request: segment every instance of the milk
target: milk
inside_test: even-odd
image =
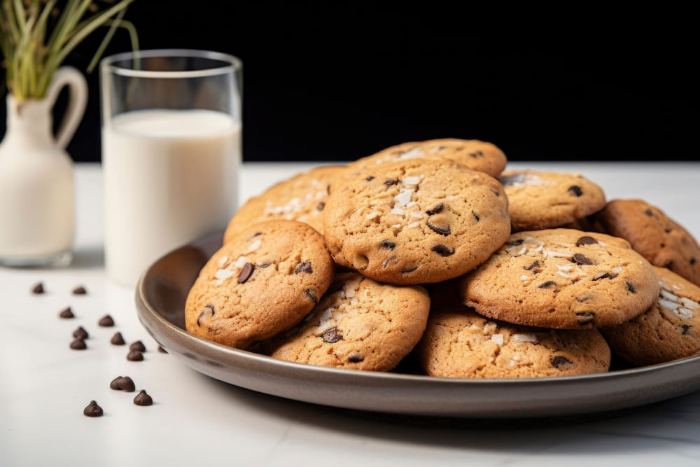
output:
[[[155,260],[174,248],[210,233],[224,230],[237,205],[237,175],[240,162],[241,126],[226,113],[203,110],[145,110],[125,113],[114,118],[103,129],[103,162],[105,181],[105,245],[106,267],[110,278],[124,285],[133,286],[142,272]]]

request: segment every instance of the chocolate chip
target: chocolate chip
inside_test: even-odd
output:
[[[668,260],[664,263],[663,267],[666,268],[671,269],[673,266],[674,261],[672,260]]]
[[[126,376],[126,377],[119,376],[113,380],[110,384],[110,388],[114,390],[129,392],[135,392],[135,385],[133,381],[130,377]]]
[[[537,260],[528,266],[524,266],[523,269],[529,271],[540,267],[540,264],[538,260]]]
[[[328,195],[332,194],[331,193],[331,187],[329,183],[327,186],[327,190],[326,190]]]
[[[685,324],[684,324],[680,326],[681,328],[681,334],[683,335],[687,335],[692,327],[692,326]]]
[[[629,291],[634,294],[635,293],[637,292],[636,289],[633,284],[628,281],[626,281],[626,286]]]
[[[59,313],[59,317],[65,319],[69,319],[74,318],[74,315],[71,308],[69,307],[67,307]]]
[[[163,347],[159,345],[158,347],[158,351],[161,353],[168,354],[168,353]]]
[[[324,342],[329,343],[335,343],[343,339],[342,335],[339,334],[337,329],[338,328],[334,327],[322,333],[322,338]]]
[[[72,334],[74,338],[83,340],[88,338],[89,336],[86,330],[81,326],[80,326]]]
[[[96,403],[97,402],[93,400],[89,403],[90,404],[84,408],[83,414],[88,417],[101,417],[103,414],[103,409]]]
[[[215,308],[212,304],[208,304],[204,307],[204,311],[208,310],[206,309],[210,310],[212,318],[215,314]]]
[[[354,363],[364,362],[364,357],[358,352],[351,352],[348,356],[348,361]]]
[[[448,247],[442,244],[439,244],[432,247],[431,251],[435,252],[444,257],[447,257],[452,255],[455,253],[455,249],[453,248]]]
[[[670,228],[665,228],[665,233],[671,233],[672,229]]]
[[[384,268],[388,267],[391,262],[393,262],[396,258],[396,256],[390,256],[390,257],[386,259],[383,263],[383,268]]]
[[[572,260],[576,263],[580,265],[593,265],[597,263],[595,263],[584,255],[578,253],[573,255]]]
[[[478,215],[473,211],[472,212],[473,216],[478,223],[480,220],[480,216]]]
[[[143,354],[140,351],[136,350],[131,350],[127,355],[127,360],[135,362],[144,360]]]
[[[402,269],[401,273],[409,273],[414,271],[418,269],[418,266],[412,266],[414,267],[409,267]]]
[[[250,241],[255,238],[260,236],[264,234],[261,232],[256,232],[256,233],[249,237],[246,241]]]
[[[241,284],[245,283],[251,276],[253,272],[255,266],[251,263],[245,263],[239,275],[238,279],[238,283]]]
[[[146,352],[146,348],[144,344],[140,341],[136,341],[129,346],[129,349],[132,351]]]
[[[690,257],[690,263],[691,265],[695,265],[697,261],[696,258],[692,257],[691,259]]]
[[[430,216],[431,216],[439,213],[443,211],[444,207],[445,206],[441,203],[439,204],[433,208],[425,212],[429,215]]]
[[[390,187],[394,185],[398,184],[399,181],[395,179],[391,179],[393,180],[388,180],[383,183],[388,187]]]
[[[611,280],[617,277],[617,274],[608,272],[604,273],[602,273],[595,276],[592,280],[595,281],[601,280],[607,278]]]
[[[555,356],[550,359],[551,365],[555,368],[563,371],[569,369],[574,366],[572,361],[562,356]]]
[[[256,266],[256,268],[257,268],[263,269],[268,267],[272,264],[268,263],[263,263],[261,264]]]
[[[200,323],[201,317],[202,319],[205,314],[205,311],[202,311],[198,317],[196,323],[198,327],[201,327],[201,321]]]
[[[313,272],[312,270],[312,266],[310,262],[303,262],[298,264],[295,268],[294,272],[295,274],[299,274],[303,272],[311,274]]]
[[[82,286],[79,286],[74,289],[73,289],[72,293],[75,295],[85,295],[87,294],[87,290]]]
[[[595,320],[595,313],[593,312],[576,312],[575,315],[577,316],[577,320],[578,324],[583,325],[592,324]]]
[[[652,210],[650,209],[646,209],[644,212],[647,216],[652,217],[654,216],[654,214]]]
[[[316,208],[319,211],[323,211],[323,210],[325,207],[325,202],[319,202]]]
[[[547,281],[538,286],[538,288],[543,289],[556,288],[557,286],[556,282],[552,281]]]
[[[396,245],[392,242],[387,240],[385,240],[380,243],[380,248],[385,249],[393,250],[394,249]]]
[[[141,390],[139,394],[138,393],[134,399],[134,404],[140,406],[150,406],[153,404],[153,400],[151,396],[147,394],[145,390]]]
[[[586,295],[587,296],[577,297],[577,301],[580,303],[583,303],[593,298],[593,297]]]
[[[116,332],[111,339],[110,342],[113,345],[122,346],[120,345],[125,345],[125,342],[121,333],[120,332]]]
[[[491,189],[491,191],[496,197],[500,197],[500,193],[497,190]]]
[[[439,234],[446,236],[450,235],[451,231],[451,229],[449,225],[445,226],[433,225],[430,220],[427,220],[427,225],[430,229]]]
[[[598,242],[595,238],[588,236],[581,236],[576,242],[576,246],[579,247],[583,245],[599,244],[598,243]]]
[[[98,321],[98,325],[102,327],[111,327],[115,325],[114,321],[110,315],[106,315]]]
[[[87,346],[83,339],[76,339],[75,340],[71,342],[70,347],[71,349],[76,350],[83,350],[87,349]]]
[[[510,246],[519,246],[523,244],[524,243],[524,239],[517,239],[515,240],[506,242],[505,245]]]
[[[315,303],[317,303],[317,298],[314,292],[310,289],[306,289],[305,288],[304,293],[309,299]]]
[[[476,151],[468,154],[472,157],[483,157],[483,152],[479,150],[480,151]]]
[[[32,288],[31,292],[34,294],[44,294],[45,292],[43,287],[43,283],[39,282]]]
[[[365,180],[369,182],[370,181],[374,180],[376,178],[373,176],[367,176]]]
[[[568,190],[569,192],[578,197],[582,196],[582,191],[580,187],[575,185],[573,185],[568,188]]]

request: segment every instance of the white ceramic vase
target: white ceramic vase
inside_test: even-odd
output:
[[[7,97],[7,130],[0,147],[0,264],[8,266],[42,266],[70,263],[75,224],[74,189],[72,162],[65,150],[83,116],[87,100],[87,84],[81,73],[74,68],[64,67],[57,70],[44,98],[18,103],[11,95]],[[52,109],[60,91],[65,86],[69,86],[70,96],[68,108],[56,136],[52,134]]]

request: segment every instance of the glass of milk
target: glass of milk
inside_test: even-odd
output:
[[[121,285],[133,286],[141,274],[152,262],[172,249],[211,233],[224,230],[237,205],[237,179],[241,156],[241,120],[242,64],[238,58],[221,53],[190,50],[149,50],[106,57],[101,63],[102,143],[102,159],[104,174],[105,258],[108,276]]]

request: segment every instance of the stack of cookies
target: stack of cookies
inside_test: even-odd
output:
[[[491,143],[474,140],[443,139],[397,145],[344,166],[321,167],[279,183],[241,207],[228,225],[223,246],[202,269],[186,303],[186,328],[192,334],[227,346],[259,352],[287,361],[359,370],[390,371],[410,356],[428,376],[475,378],[507,378],[576,375],[609,371],[612,353],[635,365],[649,365],[700,354],[700,247],[688,232],[656,208],[640,200],[617,200],[607,203],[601,187],[579,175],[528,171],[504,171],[507,161],[503,152]]]

